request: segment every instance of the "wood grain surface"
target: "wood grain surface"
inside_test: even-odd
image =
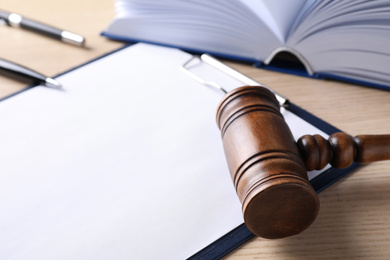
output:
[[[261,238],[252,239],[227,256],[227,259],[390,259],[390,162],[384,161],[370,164],[361,168],[321,193],[319,196],[321,207],[318,217],[312,226],[299,235],[279,240],[268,240]],[[77,47],[19,29],[0,26],[0,57],[20,63],[50,76],[60,73],[122,46],[122,43],[111,41],[99,36],[102,31],[115,16],[114,0],[85,0],[81,1],[71,0],[38,0],[34,1],[22,0],[1,0],[0,8],[7,11],[12,11],[85,36],[87,41],[87,48]],[[258,69],[246,64],[228,61],[229,65],[287,97],[294,103],[351,135],[368,134],[390,134],[390,92],[361,86],[326,80],[317,80]],[[27,87],[23,84],[0,76],[0,96],[3,97]]]

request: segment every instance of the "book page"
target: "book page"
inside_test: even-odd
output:
[[[159,44],[165,46],[175,47],[200,53],[204,52],[216,54],[226,57],[233,57],[254,62],[265,60],[270,52],[282,42],[277,37],[257,14],[239,0],[231,1],[217,0],[211,1],[205,0],[197,1],[163,0],[158,1],[150,0],[115,0],[117,14],[115,18],[105,30],[103,35],[118,40],[134,42],[142,42]]]
[[[0,102],[0,119],[2,123],[0,130],[0,259],[186,259],[243,223],[241,208],[228,172],[219,132],[215,122],[215,111],[221,96],[196,82],[180,71],[180,66],[192,56],[179,50],[142,44],[138,44],[118,51],[56,78],[63,84],[63,91],[40,86],[28,90]],[[307,129],[311,125],[292,116],[291,124]]]
[[[291,26],[304,6],[307,0],[296,0],[292,1],[276,0],[264,0],[260,1],[246,0],[239,0],[246,5],[256,13],[261,20],[273,31],[280,41],[281,43],[285,43],[287,39],[286,38],[289,33]]]
[[[389,61],[390,27],[389,2],[384,0],[380,1],[328,1],[317,1],[306,14],[301,17],[301,22],[297,24],[287,43],[292,48],[306,59],[314,73],[331,78],[346,80],[357,83],[370,84],[368,85],[388,89],[390,82],[390,78],[388,74]]]

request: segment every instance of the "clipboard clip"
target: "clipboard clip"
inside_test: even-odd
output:
[[[197,61],[203,62],[228,75],[241,82],[249,86],[256,86],[263,87],[268,89],[275,94],[276,98],[278,101],[281,107],[289,107],[289,100],[285,97],[277,93],[243,74],[223,63],[218,60],[210,55],[206,54],[199,55],[201,56],[194,55],[187,61],[181,66],[181,70],[190,77],[201,84],[209,87],[214,88],[221,92],[225,95],[227,92],[221,85],[213,81],[208,81],[204,79],[198,75],[189,70],[189,65],[195,60],[199,60]]]

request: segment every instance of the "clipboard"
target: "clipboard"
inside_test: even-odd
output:
[[[4,126],[0,131],[1,140],[0,155],[4,163],[0,165],[1,214],[0,257],[75,259],[95,258],[138,259],[178,259],[189,258],[218,259],[253,237],[243,223],[240,206],[228,173],[214,116],[220,95],[200,85],[180,71],[180,66],[192,56],[180,50],[144,44],[135,44],[120,49],[55,77],[64,85],[63,91],[37,86],[0,101],[0,117]],[[311,131],[330,134],[339,130],[292,104],[282,112],[287,121],[298,126],[292,128],[297,136],[310,127]],[[329,169],[321,173],[313,173],[311,183],[319,192],[355,169],[357,164],[345,170]],[[227,89],[236,87],[237,82],[217,76]],[[196,68],[208,74],[217,75],[206,68]]]

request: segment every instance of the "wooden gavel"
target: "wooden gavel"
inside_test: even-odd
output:
[[[272,92],[263,87],[245,86],[227,93],[218,106],[216,120],[221,133],[224,149],[232,179],[241,203],[245,224],[251,232],[260,237],[275,239],[298,234],[310,226],[317,216],[319,209],[319,200],[316,193],[308,180],[307,170],[321,169],[329,163],[336,168],[345,168],[351,165],[354,161],[361,163],[390,159],[390,135],[382,135],[376,136],[366,135],[351,137],[344,133],[336,133],[330,136],[328,140],[318,135],[311,136],[307,135],[302,137],[296,142],[280,111],[278,102]]]

